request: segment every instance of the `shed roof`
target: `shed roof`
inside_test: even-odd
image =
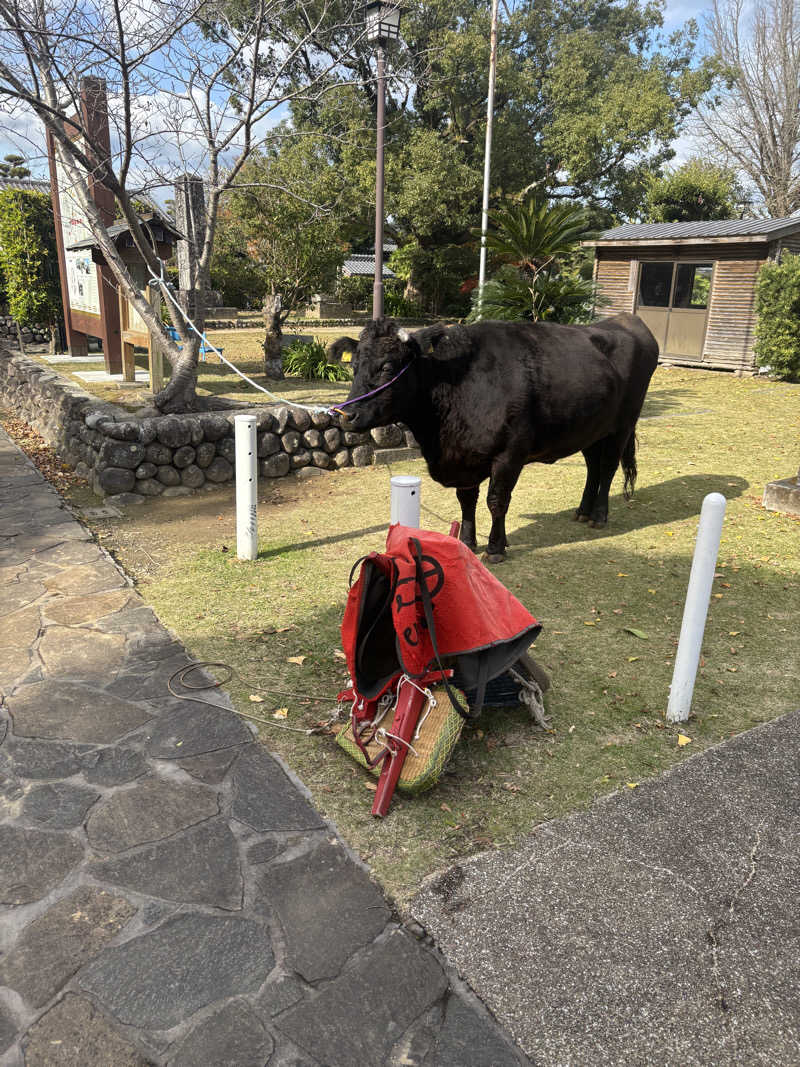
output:
[[[140,221],[145,227],[145,233],[148,226],[163,231],[165,243],[173,243],[179,239],[181,235],[170,222],[163,218],[163,216],[152,213],[140,216]],[[108,236],[115,240],[130,231],[129,223],[123,221],[112,225],[107,228]],[[66,247],[68,251],[76,251],[90,249],[94,247],[99,247],[95,238],[91,237]],[[157,233],[156,240],[161,239]]]
[[[582,243],[588,246],[607,244],[664,244],[689,242],[698,243],[721,241],[770,241],[795,232],[800,232],[800,216],[775,219],[747,219],[673,223],[627,224],[602,232],[595,240]]]
[[[375,268],[375,261],[373,255],[359,254],[349,256],[342,265],[342,273],[346,276],[373,276]],[[383,278],[393,278],[397,276],[384,262],[383,267]]]

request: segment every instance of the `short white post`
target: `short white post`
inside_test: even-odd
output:
[[[400,475],[391,477],[391,525],[398,524],[414,528],[420,528],[420,518],[421,477],[417,476]]]
[[[252,415],[238,415],[234,417],[235,437],[236,513],[237,547],[237,555],[240,559],[255,560],[257,555],[258,532],[257,515],[257,462],[256,417]]]
[[[686,722],[689,717],[719,547],[726,504],[726,498],[720,493],[710,493],[703,500],[674,669],[666,717],[669,722]]]

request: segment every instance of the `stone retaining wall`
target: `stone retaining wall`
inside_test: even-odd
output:
[[[21,332],[23,343],[44,343],[50,341],[50,331],[47,326],[39,324],[31,328],[23,328]],[[0,340],[8,338],[16,345],[17,341],[17,325],[15,319],[4,313],[0,318]]]
[[[249,412],[257,417],[259,472],[265,478],[283,477],[291,472],[333,470],[350,466],[363,467],[374,463],[376,449],[415,445],[411,432],[394,425],[359,434],[341,429],[338,417],[286,405],[260,405],[252,409],[140,418],[101,400],[31,358],[12,354],[0,346],[0,404],[30,424],[80,476],[86,478],[98,495],[181,496],[206,486],[234,479],[234,415]]]

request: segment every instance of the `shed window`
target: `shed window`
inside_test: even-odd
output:
[[[678,264],[673,302],[674,307],[684,308],[703,309],[707,307],[711,283],[712,264]]]
[[[668,307],[671,289],[673,269],[673,263],[643,263],[641,267],[638,301],[640,305],[652,307]]]
[[[643,307],[703,310],[707,307],[711,284],[713,264],[707,263],[678,263],[674,262],[642,262],[639,282],[638,305]]]

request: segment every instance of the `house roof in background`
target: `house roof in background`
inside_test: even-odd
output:
[[[767,241],[777,239],[782,236],[800,231],[800,216],[775,219],[748,219],[671,223],[627,224],[604,231],[594,241],[582,242],[586,245],[633,243],[666,243],[686,241],[745,240]]]
[[[17,191],[38,192],[46,194],[50,193],[50,181],[25,178],[20,178],[0,177],[0,191],[13,190]]]
[[[351,255],[345,261],[342,267],[342,273],[346,276],[370,276],[374,275],[375,266],[374,255],[362,254],[364,255]],[[383,278],[393,278],[397,276],[384,262],[383,267]]]

